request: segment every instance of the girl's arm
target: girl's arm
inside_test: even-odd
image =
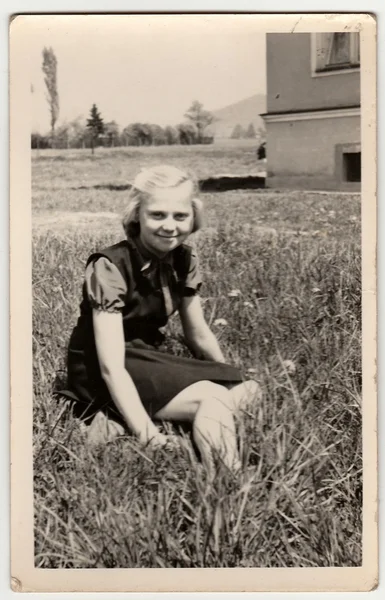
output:
[[[225,362],[223,354],[219,346],[218,341],[206,322],[204,316],[199,295],[193,295],[195,296],[183,297],[179,311],[185,338],[187,344],[196,356],[210,360],[214,360],[218,362]]]
[[[115,312],[100,311],[93,309],[93,322],[95,341],[102,377],[106,384],[114,402],[129,428],[136,434],[141,442],[146,444],[152,439],[161,435],[144,408],[134,383],[125,366],[125,347],[121,313]]]

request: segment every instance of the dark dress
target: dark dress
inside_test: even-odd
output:
[[[183,244],[171,252],[162,260],[148,253],[137,236],[121,242],[92,255],[88,258],[79,319],[70,338],[68,353],[68,390],[60,392],[80,404],[84,417],[91,416],[103,408],[116,417],[117,413],[106,385],[101,376],[94,339],[92,315],[93,309],[122,312],[125,343],[125,366],[132,378],[146,411],[152,417],[174,397],[188,386],[202,380],[208,380],[225,385],[241,382],[242,378],[239,370],[235,367],[213,361],[171,355],[164,351],[165,337],[161,329],[166,325],[169,315],[178,310],[182,297],[197,294],[201,284],[197,257],[190,246]]]

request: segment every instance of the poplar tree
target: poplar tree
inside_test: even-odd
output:
[[[57,87],[57,60],[54,51],[51,47],[44,47],[43,52],[43,60],[42,69],[45,77],[44,78],[47,90],[47,99],[49,106],[51,119],[50,117],[51,132],[52,148],[55,144],[55,127],[59,114],[59,97]]]

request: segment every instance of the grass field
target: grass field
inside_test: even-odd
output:
[[[33,156],[33,292],[35,565],[44,568],[139,567],[257,567],[360,566],[362,483],[361,444],[361,299],[360,200],[358,195],[296,192],[242,191],[202,195],[206,208],[206,227],[191,238],[199,250],[205,282],[202,291],[205,313],[229,360],[240,366],[245,375],[257,379],[265,390],[262,402],[245,414],[238,424],[242,460],[257,474],[249,484],[221,471],[212,485],[207,483],[189,446],[187,433],[179,449],[151,454],[140,448],[130,436],[119,438],[95,452],[85,446],[85,429],[72,415],[67,406],[51,397],[55,378],[64,376],[66,344],[76,321],[85,259],[96,248],[121,239],[119,215],[124,209],[127,191],[93,189],[95,185],[128,181],[140,167],[165,161],[195,170],[198,177],[228,171],[245,174],[259,169],[252,146],[234,147],[120,149],[98,151],[93,160],[88,153],[47,153]],[[184,352],[175,318],[167,327],[175,352]]]

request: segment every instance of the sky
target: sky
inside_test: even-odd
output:
[[[58,16],[38,16],[31,27],[28,48],[31,82],[32,130],[44,133],[50,129],[50,117],[42,68],[42,51],[45,46],[53,48],[58,62],[57,70],[60,111],[57,125],[78,118],[87,118],[92,104],[96,104],[105,122],[115,120],[121,128],[135,121],[154,123],[162,125],[182,123],[184,114],[194,99],[199,100],[209,110],[215,110],[266,90],[265,35],[256,21],[245,15],[158,15],[104,16],[62,15]]]

